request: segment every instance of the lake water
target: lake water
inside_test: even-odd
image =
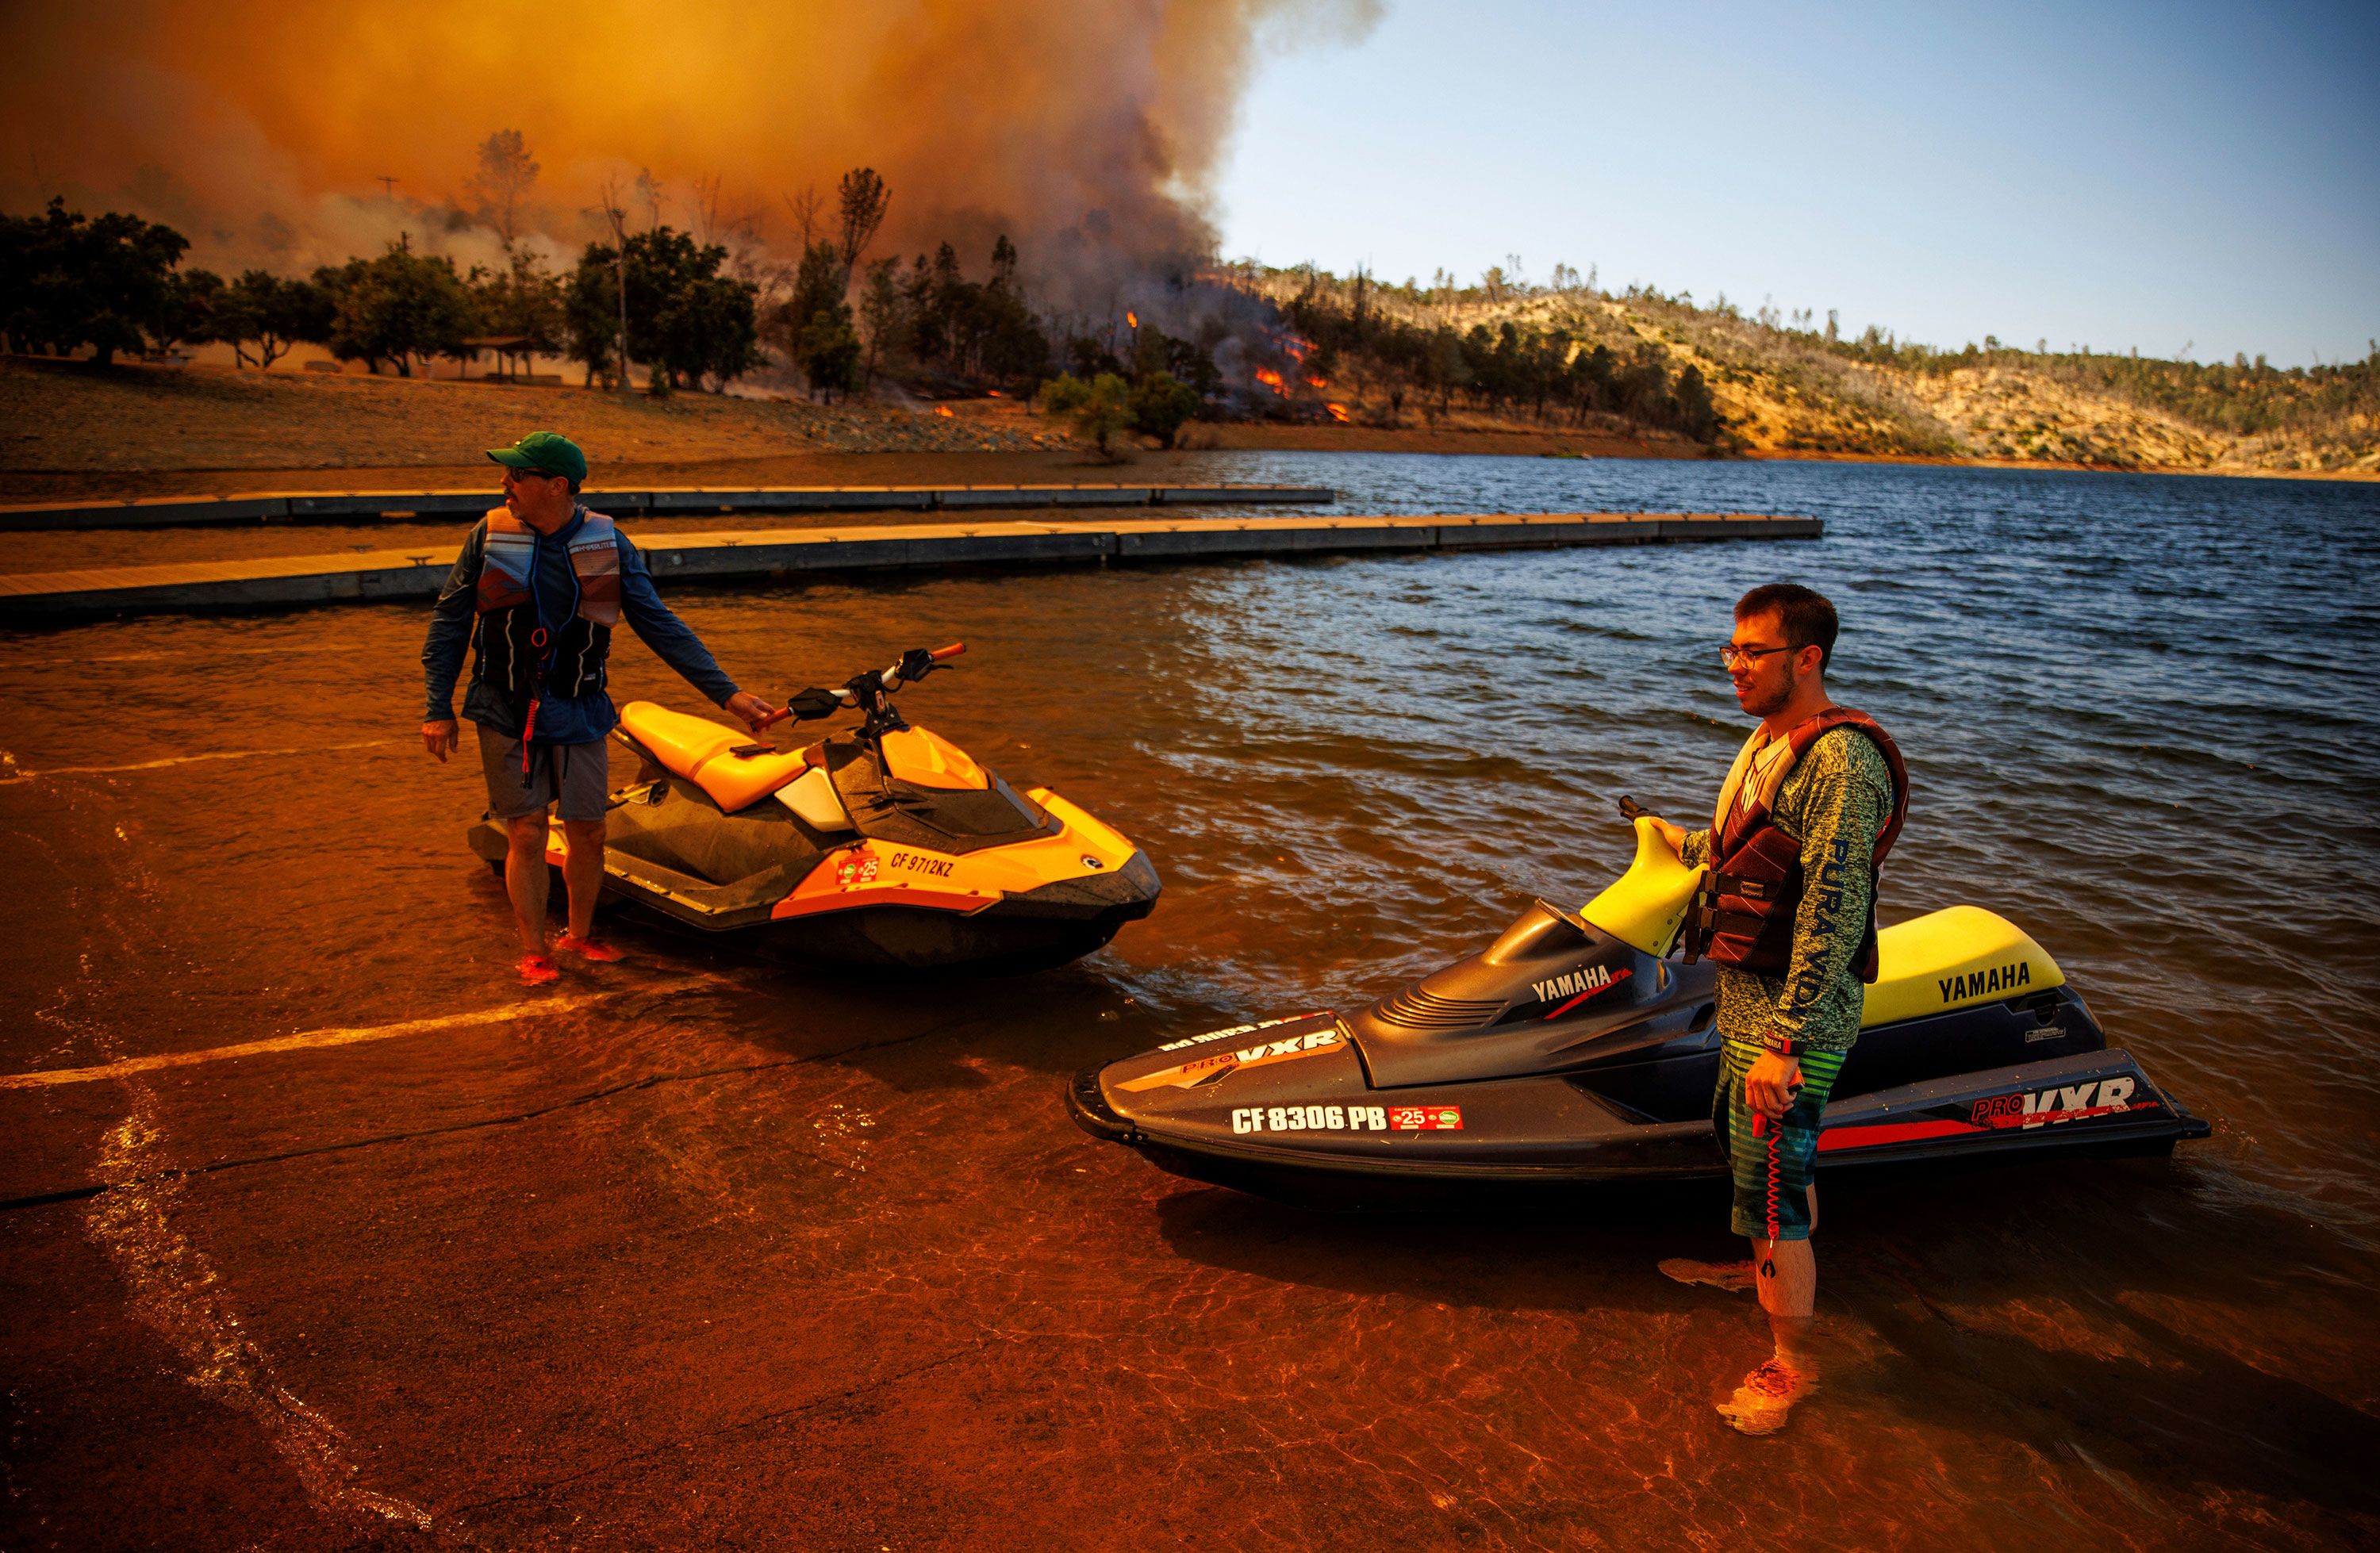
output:
[[[601,1090],[626,1119],[572,1137],[570,1159],[640,1214],[588,1254],[667,1238],[681,1253],[620,1282],[534,1289],[489,1247],[565,1231],[534,1203],[490,1211],[458,1254],[401,1214],[433,1167],[381,1148],[367,1178],[313,1180],[295,1210],[197,1184],[173,1209],[287,1389],[360,1442],[373,1486],[504,1543],[562,1535],[484,1504],[535,1488],[615,1529],[667,1487],[706,1539],[785,1530],[712,1491],[751,1465],[690,1448],[661,1486],[570,1475],[587,1396],[628,1382],[589,1289],[720,1323],[675,1356],[722,1381],[686,1428],[780,1413],[752,1355],[828,1323],[835,1370],[947,1360],[969,1407],[918,1401],[911,1433],[849,1422],[820,1449],[877,1450],[946,1493],[880,1523],[896,1546],[978,1524],[988,1540],[1152,1536],[1251,1547],[1363,1539],[1491,1546],[1710,1545],[1764,1534],[1861,1546],[2318,1545],[2380,1535],[2368,1465],[2380,1443],[2379,819],[2380,486],[1919,467],[1246,454],[1203,459],[1209,479],[1334,484],[1345,511],[1749,510],[1820,516],[1824,541],[869,578],[673,598],[747,688],[832,683],[902,647],[966,638],[965,668],[910,692],[907,711],[1011,776],[1056,786],[1143,844],[1167,880],[1157,914],[1070,971],[996,986],[881,986],[631,929],[614,1013],[565,1020],[534,1044],[433,1034],[174,1086],[89,1086],[71,1105],[0,1097],[40,1138],[10,1169],[7,1195],[32,1197],[89,1179],[127,1108],[152,1119],[161,1164],[226,1183],[298,1168],[261,1161]],[[2110,1035],[2216,1130],[2173,1160],[2057,1165],[1835,1194],[1821,1246],[1821,1309],[1845,1356],[1834,1383],[1778,1442],[1739,1442],[1709,1413],[1760,1349],[1752,1309],[1658,1280],[1658,1256],[1725,1254],[1720,1217],[1464,1222],[1321,1219],[1174,1182],[1070,1128],[1059,1087],[1071,1068],[1220,1023],[1373,995],[1489,936],[1529,897],[1588,898],[1629,855],[1621,793],[1684,819],[1705,810],[1745,728],[1716,657],[1735,596],[1778,577],[1817,586],[1843,616],[1831,686],[1895,733],[1914,794],[1881,900],[1886,921],[1969,901],[2015,918],[2056,955]],[[8,637],[0,651],[1,746],[27,779],[0,783],[0,829],[25,869],[0,918],[22,950],[0,973],[8,1073],[435,1015],[511,997],[502,902],[459,840],[480,805],[473,771],[429,765],[415,740],[421,607],[382,606],[253,618],[161,618]],[[378,1325],[347,1341],[292,1249],[374,1284]],[[431,1333],[456,1280],[498,1330],[464,1372]],[[524,1182],[553,1169],[515,1129],[484,1128],[475,1171]],[[698,710],[698,698],[624,641],[617,688]],[[69,1233],[108,1245],[104,1216],[42,1207]],[[508,1429],[528,1439],[498,1462],[469,1442]]]

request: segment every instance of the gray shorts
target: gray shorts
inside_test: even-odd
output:
[[[524,775],[522,740],[475,722],[492,818],[507,819],[542,813],[558,803],[558,817],[566,821],[596,821],[605,818],[608,794],[608,752],[603,740],[565,745],[536,743],[529,746],[529,765]]]

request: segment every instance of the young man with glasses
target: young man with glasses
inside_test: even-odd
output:
[[[764,698],[737,688],[695,634],[661,601],[642,554],[605,516],[589,511],[578,499],[589,467],[579,447],[556,433],[539,431],[487,455],[502,467],[504,503],[474,528],[435,605],[423,653],[428,696],[421,733],[429,754],[444,763],[459,741],[451,698],[468,645],[477,649],[462,714],[476,724],[491,813],[507,825],[506,886],[520,939],[519,975],[532,986],[558,978],[546,942],[548,809],[557,808],[569,847],[565,870],[569,921],[556,946],[590,961],[617,961],[618,952],[592,937],[593,915],[601,885],[609,782],[605,739],[619,719],[608,694],[607,660],[612,630],[623,618],[650,649],[697,688],[758,733],[773,710]]]
[[[1720,650],[1741,709],[1760,720],[1726,778],[1711,829],[1692,832],[1660,820],[1664,836],[1688,864],[1710,868],[1685,926],[1684,952],[1718,961],[1717,1022],[1725,1048],[1713,1119],[1730,1160],[1734,1186],[1733,1230],[1751,1241],[1752,1260],[1735,1265],[1665,1260],[1660,1270],[1678,1280],[1757,1293],[1774,1336],[1774,1352],[1718,1409],[1736,1429],[1754,1435],[1782,1429],[1793,1404],[1817,1389],[1819,1364],[1813,1342],[1815,1272],[1809,1237],[1816,1219],[1812,1171],[1823,1108],[1859,1030],[1864,984],[1876,977],[1875,874],[1898,834],[1907,802],[1907,774],[1893,741],[1868,716],[1833,704],[1823,679],[1840,627],[1835,610],[1824,597],[1797,584],[1769,584],[1748,592],[1735,606],[1733,638]]]

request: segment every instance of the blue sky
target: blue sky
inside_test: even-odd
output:
[[[1937,345],[1983,339],[2211,358],[2263,352],[2281,365],[2362,357],[2380,330],[2380,6],[2112,3],[1693,7],[1390,0],[1359,42],[1294,38],[1267,51],[1217,186],[1224,253],[1426,280],[1441,264],[1467,280],[1515,252],[1535,281],[1565,261],[1617,290],[1634,281],[1754,307],[1838,309],[1848,332],[1873,322]]]

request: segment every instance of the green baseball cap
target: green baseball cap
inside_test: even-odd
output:
[[[552,476],[561,476],[575,481],[584,481],[589,467],[582,450],[572,441],[557,433],[540,431],[527,434],[510,448],[488,450],[487,455],[495,462],[520,470]]]

